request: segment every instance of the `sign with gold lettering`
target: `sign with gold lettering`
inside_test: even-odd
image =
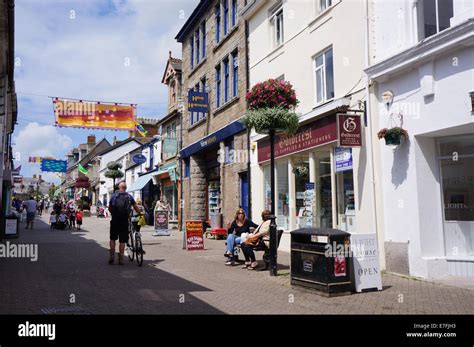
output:
[[[198,92],[190,90],[188,94],[188,111],[191,112],[201,112],[205,113],[208,112],[209,108],[209,100],[208,93],[202,92]]]
[[[351,114],[337,114],[338,130],[338,143],[339,147],[362,147],[362,136],[361,123],[360,116]]]
[[[275,136],[275,158],[281,157],[287,155],[292,154],[332,142],[337,141],[337,133],[336,118],[333,116],[329,116],[303,126],[293,135],[289,136],[284,134]],[[270,142],[268,138],[258,143],[258,159],[259,163],[270,160]]]

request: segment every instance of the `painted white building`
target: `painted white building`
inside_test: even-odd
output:
[[[371,65],[366,71],[371,82],[369,115],[373,120],[375,129],[402,125],[409,132],[409,140],[396,147],[386,146],[383,141],[374,140],[374,153],[376,158],[378,219],[381,224],[379,238],[385,240],[386,270],[423,277],[434,277],[446,275],[474,276],[474,115],[473,111],[474,71],[474,3],[470,0],[389,0],[368,2],[371,16],[369,31],[371,54]]]
[[[266,0],[252,0],[242,11],[243,18],[248,22],[249,62],[250,87],[269,78],[282,79],[292,83],[300,103],[296,110],[300,118],[300,132],[306,132],[311,138],[311,146],[303,142],[298,134],[288,139],[279,136],[276,145],[276,211],[278,228],[285,229],[279,249],[290,250],[290,231],[307,225],[304,194],[311,189],[310,182],[315,185],[311,226],[337,228],[352,232],[369,233],[375,231],[373,190],[371,184],[370,156],[367,152],[369,143],[365,136],[367,124],[361,116],[363,147],[352,149],[352,164],[344,167],[338,167],[335,156],[337,144],[336,113],[351,110],[360,110],[366,96],[364,73],[368,57],[366,39],[366,5],[365,1],[315,0],[288,0],[284,1]],[[261,210],[269,209],[270,193],[270,167],[268,158],[269,148],[262,135],[252,134],[253,148],[251,156],[252,218],[259,222]]]
[[[138,148],[142,145],[137,139],[133,138],[128,139],[123,141],[116,144],[104,151],[100,153],[100,167],[99,172],[100,182],[105,182],[100,184],[99,193],[99,198],[101,202],[107,205],[110,200],[110,197],[113,192],[113,179],[105,177],[105,173],[107,170],[107,163],[114,161],[122,163],[122,171],[125,172],[126,165],[127,161],[127,155],[134,150]]]

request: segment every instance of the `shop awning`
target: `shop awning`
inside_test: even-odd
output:
[[[180,152],[182,158],[186,158],[200,151],[213,146],[219,144],[219,142],[229,137],[246,130],[245,126],[241,120],[237,120],[207,136],[188,146],[182,149]]]
[[[153,177],[156,173],[157,172],[151,172],[153,173],[148,173],[139,177],[131,186],[131,187],[126,190],[129,191],[129,192],[136,191],[143,189]]]
[[[154,172],[154,176],[158,176],[156,177],[163,175],[169,176],[172,181],[176,181],[177,177],[176,176],[176,163],[172,163],[170,164],[161,166],[158,170],[157,172]]]

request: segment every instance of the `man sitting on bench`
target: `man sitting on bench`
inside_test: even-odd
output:
[[[269,239],[270,229],[270,220],[271,212],[268,210],[264,210],[262,213],[262,222],[254,232],[248,236],[247,240],[240,245],[244,254],[246,262],[245,263],[245,268],[249,270],[255,270],[258,265],[255,256],[254,249],[257,248],[262,247],[262,243]]]

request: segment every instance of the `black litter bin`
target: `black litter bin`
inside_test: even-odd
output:
[[[341,230],[320,228],[303,228],[291,232],[291,284],[314,289],[320,294],[327,296],[334,296],[350,294],[352,285],[350,273],[350,234]]]

